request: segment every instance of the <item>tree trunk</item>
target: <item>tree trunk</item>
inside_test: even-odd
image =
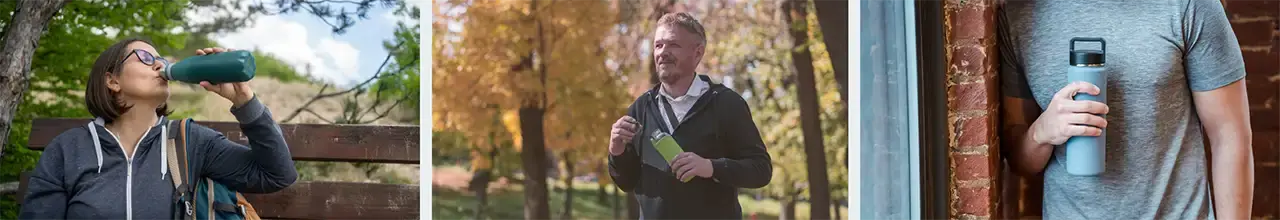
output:
[[[792,195],[793,196],[786,196],[788,197],[782,204],[781,212],[779,217],[783,220],[796,220],[796,208],[797,200],[796,196]]]
[[[573,219],[573,212],[572,214],[573,206],[573,195],[575,190],[573,186],[574,170],[574,164],[570,154],[566,152],[562,160],[565,164],[565,168],[566,172],[562,175],[564,179],[565,185],[565,194],[563,215],[563,219]]]
[[[0,50],[0,148],[5,147],[18,107],[22,102],[23,94],[27,92],[32,76],[30,70],[32,58],[45,29],[52,18],[69,0],[21,0],[17,4],[9,23],[5,27],[2,38],[3,46]],[[0,151],[0,157],[3,157],[3,151]]]
[[[607,193],[605,184],[596,184],[598,185],[597,192],[597,203],[602,204],[606,204]]]
[[[549,210],[547,180],[546,151],[543,138],[543,125],[545,113],[545,109],[524,107],[519,110],[521,132],[523,137],[522,146],[522,157],[525,176],[524,182],[525,192],[525,205],[524,213],[526,219],[550,219]]]
[[[844,0],[818,0],[814,2],[820,29],[833,67],[835,78],[838,84],[842,103],[847,106],[848,101],[847,97],[848,49],[848,1]]]
[[[628,219],[640,219],[640,214],[639,205],[634,193],[627,193],[627,211]]]
[[[815,79],[811,55],[807,47],[799,50],[792,50],[792,58],[796,71],[798,83],[796,88],[799,101],[804,146],[805,150],[811,207],[828,207],[830,199],[826,161],[821,129]],[[784,18],[790,26],[790,33],[795,47],[806,47],[808,36],[806,29],[797,27],[806,27],[806,1],[798,0],[792,0],[784,4]],[[811,219],[830,219],[830,213],[824,208],[811,208]]]
[[[471,188],[477,197],[477,206],[474,212],[475,219],[485,219],[487,203],[487,189],[491,179],[492,171],[488,169],[477,171],[476,179],[473,179],[473,184],[471,184]]]
[[[842,219],[840,210],[841,206],[838,200],[833,200],[832,203],[832,207],[834,215],[833,214],[833,219]]]

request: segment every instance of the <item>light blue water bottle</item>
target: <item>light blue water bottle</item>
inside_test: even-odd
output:
[[[1076,94],[1072,99],[1079,100],[1088,100],[1106,103],[1106,90],[1107,76],[1105,70],[1105,41],[1101,38],[1084,38],[1079,37],[1070,39],[1070,65],[1067,69],[1067,78],[1069,82],[1083,81],[1095,85],[1100,89],[1100,93],[1096,96],[1081,92]],[[1069,138],[1065,143],[1066,159],[1066,169],[1071,175],[1090,176],[1101,174],[1105,169],[1106,150],[1105,145],[1105,128],[1102,135],[1096,137],[1092,136],[1077,136]],[[1101,50],[1075,50],[1076,42],[1097,42],[1101,44]]]

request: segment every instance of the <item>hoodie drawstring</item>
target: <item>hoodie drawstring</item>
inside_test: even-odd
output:
[[[103,156],[102,149],[98,133],[95,125],[104,126],[104,120],[101,118],[97,118],[87,124],[88,129],[90,132],[94,146],[97,162],[97,172],[100,173],[103,165]],[[162,130],[160,139],[161,143],[161,156],[162,160],[167,160],[167,132],[169,123],[165,123],[166,117],[161,116],[157,123],[164,123],[161,127]],[[168,169],[167,163],[161,163],[161,178],[164,179]]]
[[[101,146],[99,139],[98,133],[96,131],[96,126],[94,126],[96,121],[91,122],[87,125],[89,130],[92,137],[92,143],[93,141],[97,160],[97,172],[101,174],[101,170],[103,162],[103,158]],[[97,119],[100,120],[102,119]]]

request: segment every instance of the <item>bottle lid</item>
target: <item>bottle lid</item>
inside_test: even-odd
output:
[[[1100,50],[1073,50],[1070,54],[1070,65],[1082,65],[1105,64],[1105,53]]]
[[[1077,65],[1098,65],[1106,63],[1105,62],[1106,41],[1102,38],[1096,37],[1077,37],[1070,39],[1070,45],[1069,50],[1070,56],[1070,65],[1076,66]],[[1096,42],[1100,43],[1100,50],[1076,50],[1076,42]]]

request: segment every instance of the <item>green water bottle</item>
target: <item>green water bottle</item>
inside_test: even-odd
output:
[[[239,50],[189,57],[171,65],[167,65],[163,71],[162,76],[168,80],[196,84],[202,81],[207,81],[214,84],[233,82],[246,82],[253,78],[255,74],[256,67],[253,55],[248,51]]]

